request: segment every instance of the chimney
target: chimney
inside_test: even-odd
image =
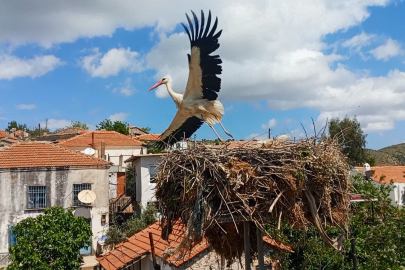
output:
[[[104,159],[105,159],[105,142],[103,141],[101,141],[101,158]]]
[[[92,141],[91,145],[94,150],[95,148],[95,134],[96,133],[92,132]]]

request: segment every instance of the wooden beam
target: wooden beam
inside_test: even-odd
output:
[[[258,254],[259,270],[264,270],[264,257],[263,244],[263,240],[262,231],[258,228],[260,227],[256,227],[257,237],[257,242]]]
[[[151,249],[153,264],[153,265],[156,270],[156,264],[157,266],[156,259],[155,250],[153,240],[153,236],[151,232],[149,232],[149,236]]]
[[[245,261],[245,268],[246,270],[250,270],[251,269],[250,264],[251,260],[250,251],[250,221],[245,221],[243,222],[244,226],[244,243]]]

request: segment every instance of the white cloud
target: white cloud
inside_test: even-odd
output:
[[[116,113],[112,115],[111,115],[107,118],[110,119],[112,122],[117,121],[125,121],[129,115],[130,114],[126,113],[120,112],[121,113]]]
[[[30,110],[35,109],[37,108],[35,104],[18,104],[20,105],[16,105],[16,108],[20,110]]]
[[[277,122],[275,118],[273,118],[269,120],[268,123],[264,124],[261,125],[261,128],[264,129],[268,129],[273,127],[276,126]]]
[[[368,34],[364,32],[362,32],[362,33],[351,38],[343,42],[342,45],[344,47],[352,48],[356,50],[357,51],[361,49],[361,48],[365,46],[370,45],[371,41],[375,38],[375,35],[373,34]]]
[[[142,63],[138,58],[138,53],[130,50],[128,47],[127,49],[121,48],[116,48],[110,49],[107,53],[103,55],[99,52],[97,47],[94,54],[87,56],[82,59],[82,67],[93,77],[100,77],[105,78],[112,75],[117,75],[121,70],[125,70],[129,72],[139,72],[143,71]]]
[[[325,40],[325,36],[359,27],[371,15],[370,6],[384,6],[390,4],[391,0],[337,1],[322,0],[262,1],[248,1],[234,0],[194,2],[175,0],[169,5],[157,5],[153,2],[144,2],[141,7],[137,2],[114,2],[101,0],[94,4],[83,1],[72,4],[68,2],[62,4],[58,2],[26,3],[22,6],[18,1],[7,1],[0,11],[0,41],[18,45],[32,42],[48,47],[61,42],[72,42],[81,37],[110,36],[120,27],[129,30],[146,26],[152,27],[151,36],[160,40],[147,55],[145,65],[157,70],[155,80],[165,75],[171,75],[174,91],[183,92],[188,77],[187,54],[189,50],[189,42],[185,33],[171,33],[178,22],[185,22],[184,9],[180,8],[185,6],[196,11],[211,9],[219,19],[219,29],[223,29],[218,53],[223,61],[222,89],[218,98],[243,101],[266,100],[270,110],[285,110],[306,107],[320,112],[318,119],[322,121],[333,116],[343,117],[355,115],[368,132],[390,129],[396,121],[405,120],[405,113],[401,103],[405,97],[405,73],[401,70],[393,70],[384,76],[374,77],[367,70],[351,71],[341,60],[348,56],[326,53],[324,49],[330,46]],[[139,55],[128,49],[119,48],[104,55],[98,51],[84,58],[83,67],[93,76],[106,77],[116,74],[122,70],[143,71]],[[379,59],[384,60],[402,54],[402,49],[398,42],[388,38],[387,43],[369,52]],[[356,52],[370,45],[376,38],[373,33],[363,32],[343,42],[342,46]],[[161,87],[155,91],[158,97],[168,97],[166,89]]]
[[[55,69],[64,64],[61,60],[53,55],[45,55],[37,56],[31,59],[22,59],[12,55],[0,54],[0,80],[3,79],[11,80],[17,77],[24,77],[29,76],[33,78],[41,76]]]
[[[50,131],[61,128],[66,128],[64,127],[70,126],[72,121],[71,120],[59,119],[48,119],[47,124],[45,121],[41,122],[40,121],[41,128],[45,128],[47,126]]]
[[[114,93],[118,92],[123,95],[129,97],[127,96],[131,96],[135,91],[136,93],[136,89],[131,86],[131,78],[127,78],[123,84],[118,87],[115,87],[113,91]]]
[[[196,10],[203,8],[208,10],[211,4],[207,3],[202,6],[196,3],[192,5],[187,1],[183,0],[175,1],[169,5],[165,3],[159,4],[152,1],[138,2],[140,1],[123,1],[118,2],[106,0],[101,0],[96,2],[86,1],[67,2],[45,1],[29,2],[18,0],[3,2],[0,11],[0,43],[22,44],[35,43],[45,47],[50,47],[56,43],[67,42],[73,42],[79,38],[84,37],[90,38],[98,36],[111,36],[117,28],[121,28],[129,30],[146,26],[153,26],[159,29],[171,30],[177,25],[178,19],[184,16],[184,11],[188,10],[193,7]],[[190,7],[186,9],[178,8],[186,6]]]
[[[387,39],[386,43],[370,51],[371,54],[378,60],[388,61],[391,58],[403,54],[403,50],[398,42],[394,40],[389,38],[390,39]]]
[[[323,126],[326,118],[352,116],[356,115],[366,133],[393,128],[395,121],[405,120],[405,114],[401,104],[405,97],[405,71],[393,70],[384,76],[374,77],[366,70],[351,70],[342,63],[348,63],[350,55],[338,55],[335,51],[331,54],[324,51],[330,44],[325,43],[325,36],[359,25],[370,16],[368,7],[374,5],[387,5],[390,1],[372,1],[356,2],[344,1],[293,1],[286,4],[282,2],[235,2],[230,5],[224,3],[212,14],[219,17],[219,29],[223,29],[223,33],[219,40],[221,45],[217,52],[223,61],[222,88],[218,98],[225,100],[232,100],[248,102],[256,100],[267,100],[268,110],[287,110],[301,108],[308,108],[319,112],[318,120]],[[160,41],[146,57],[148,67],[157,69],[156,79],[160,79],[163,75],[171,74],[173,83],[173,89],[178,92],[182,92],[187,81],[188,68],[186,55],[189,51],[189,40],[184,33],[176,33],[169,35],[160,35]],[[375,34],[362,32],[340,44],[344,47],[360,53],[363,48],[369,46],[378,39]],[[388,40],[384,50],[373,51],[378,58],[386,59],[403,52],[396,41]],[[166,89],[162,87],[157,92],[157,97],[167,97]],[[294,137],[303,134],[297,131]]]

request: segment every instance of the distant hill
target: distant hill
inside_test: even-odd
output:
[[[378,166],[389,165],[401,165],[405,166],[405,143],[394,145],[387,147],[383,148],[379,150],[366,149],[366,155],[368,155],[375,158],[377,167]]]

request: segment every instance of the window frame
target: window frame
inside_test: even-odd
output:
[[[47,199],[47,186],[34,185],[32,186],[28,186],[27,191],[27,209],[43,209],[47,207],[48,206]],[[43,195],[42,199],[40,194],[41,194]]]
[[[83,203],[78,200],[78,194],[83,190],[91,190],[92,186],[92,184],[90,183],[74,183],[72,187],[72,205],[75,206],[82,206],[91,205],[91,203]],[[76,189],[74,188],[79,186],[83,186],[83,188],[80,188]]]
[[[16,225],[9,225],[8,228],[8,234],[9,232],[8,241],[9,247],[11,247],[11,246],[16,244],[17,242],[17,238],[16,234],[12,232],[12,231],[15,226]]]
[[[149,180],[150,184],[156,184],[157,182],[155,178],[156,174],[156,168],[157,166],[153,164],[152,164],[150,165],[149,166]],[[153,169],[154,173],[152,175],[151,171],[151,167],[154,167],[154,171]]]

